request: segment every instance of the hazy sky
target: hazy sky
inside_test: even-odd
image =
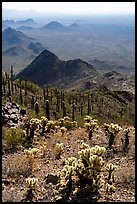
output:
[[[55,13],[64,14],[92,14],[135,14],[135,2],[2,2],[2,8],[5,9],[16,9],[22,11],[27,11],[31,10],[39,12]]]

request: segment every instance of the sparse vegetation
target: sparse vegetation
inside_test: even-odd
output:
[[[122,178],[131,185],[132,193],[134,190],[133,184],[134,178],[134,174],[130,175],[130,180],[128,181],[129,176],[123,175],[124,167],[134,169],[134,147],[135,143],[134,128],[127,127],[134,124],[133,115],[130,118],[130,123],[127,119],[129,111],[128,106],[125,105],[122,111],[122,117],[121,124],[116,122],[117,118],[113,116],[120,113],[120,102],[114,101],[113,106],[109,100],[108,95],[102,96],[95,92],[74,93],[46,87],[45,91],[31,82],[20,80],[13,81],[14,92],[12,90],[9,78],[3,75],[3,90],[2,95],[3,110],[7,111],[7,107],[12,103],[14,113],[18,110],[18,114],[22,114],[22,125],[17,128],[15,118],[13,117],[12,127],[6,125],[9,118],[6,114],[3,117],[2,141],[3,149],[3,167],[2,171],[3,187],[3,200],[6,201],[10,198],[7,196],[8,186],[13,187],[13,193],[20,192],[20,201],[27,201],[40,202],[42,198],[45,201],[75,201],[81,202],[87,199],[91,201],[113,200],[117,199],[117,194],[119,191],[119,184],[122,192],[125,187],[118,183],[118,177],[123,185]],[[49,173],[50,183],[54,183],[55,175],[58,179],[57,185],[51,185],[45,182],[45,178]],[[14,188],[14,182],[8,182],[8,178],[15,179],[17,184]],[[115,111],[111,116],[110,103],[113,108],[115,103]],[[37,188],[39,190],[35,192],[35,185],[39,180]],[[28,177],[28,185],[27,190],[25,181]],[[127,161],[131,162],[131,166],[127,167]],[[120,169],[121,175],[118,174],[118,167]],[[121,137],[124,144],[121,147]],[[20,104],[21,110],[19,108],[16,104]],[[119,162],[124,158],[124,163]],[[89,96],[91,93],[90,104],[89,101]],[[13,198],[9,199],[16,200],[16,196]],[[87,111],[91,114],[87,116]],[[122,193],[121,200],[124,199]],[[8,101],[10,96],[11,103]],[[106,109],[103,111],[104,105]],[[126,122],[126,128],[124,125]]]

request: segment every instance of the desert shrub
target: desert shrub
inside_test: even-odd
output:
[[[3,136],[4,142],[6,146],[6,148],[10,148],[17,147],[21,145],[22,145],[25,140],[25,134],[23,130],[19,128],[13,127],[9,128],[3,129]]]
[[[17,178],[21,176],[22,174],[24,177],[28,177],[31,173],[31,168],[29,164],[29,162],[26,158],[25,155],[15,154],[8,156],[8,158],[2,162],[2,173],[11,177],[13,177]]]

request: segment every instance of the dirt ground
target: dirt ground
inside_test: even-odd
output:
[[[40,151],[34,161],[34,166],[33,171],[30,166],[29,162],[24,153],[24,147],[20,147],[19,149],[14,152],[4,152],[2,159],[2,202],[30,202],[26,195],[27,187],[25,179],[29,177],[34,177],[38,179],[38,186],[37,186],[32,199],[33,202],[55,202],[59,201],[59,196],[58,192],[59,188],[59,176],[60,172],[63,168],[62,159],[56,159],[55,144],[63,142],[64,146],[64,151],[62,155],[63,158],[67,158],[73,156],[78,158],[79,145],[82,141],[91,146],[98,145],[102,146],[107,147],[108,143],[106,136],[102,129],[99,129],[97,133],[94,134],[92,140],[89,140],[85,128],[77,128],[77,129],[69,131],[62,136],[60,130],[42,136],[36,134],[33,143],[33,147],[39,148],[40,150],[45,143],[45,151]],[[108,194],[102,189],[100,191],[100,196],[97,202],[135,202],[135,133],[131,131],[130,136],[130,140],[128,153],[123,151],[121,141],[122,133],[119,133],[116,139],[116,142],[113,150],[107,149],[105,153],[103,158],[106,164],[111,162],[116,167],[114,171],[115,181],[114,185],[115,187],[115,192]]]

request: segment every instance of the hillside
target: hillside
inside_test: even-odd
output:
[[[95,88],[90,92],[85,92],[79,93],[62,91],[58,89],[49,88],[43,89],[34,84],[27,81],[19,80],[13,81],[9,79],[8,75],[4,74],[2,79],[2,202],[88,202],[118,202],[135,202],[135,109],[134,96],[130,93],[118,91],[111,91],[103,85]],[[71,160],[74,159],[79,174],[71,177],[77,188],[73,188],[65,182],[63,186],[61,181],[63,172],[67,173],[64,168],[69,166],[71,169]],[[93,158],[98,159],[98,154],[103,162],[99,167],[100,171],[93,167],[98,176],[93,175],[96,180],[103,179],[104,185],[99,186],[95,192],[96,187],[92,188],[92,177],[86,177],[91,174],[92,166],[89,166],[90,162],[92,165]],[[89,163],[84,163],[86,157],[82,156],[82,152],[88,152],[92,150],[102,147],[105,148],[102,155],[100,151],[93,156],[88,153]],[[25,179],[34,177],[38,183],[33,190]],[[113,176],[109,183],[109,173],[107,169],[109,164],[114,165]],[[105,131],[105,123],[111,127],[110,132]],[[84,168],[81,175],[80,167],[77,164],[81,164]],[[108,183],[113,189],[107,191]],[[92,135],[88,128],[90,124]],[[77,185],[80,180],[82,185]],[[110,141],[114,144],[110,147]],[[61,145],[63,148],[56,148]],[[48,114],[50,118],[46,119]],[[74,171],[75,165],[72,165]],[[84,160],[80,160],[81,156]],[[113,132],[114,128],[116,132]],[[38,109],[36,107],[37,103]]]
[[[32,81],[32,82],[36,83],[41,86],[48,85],[50,85],[60,87],[66,86],[71,83],[81,78],[81,79],[86,77],[90,75],[90,76],[94,76],[98,75],[98,74],[94,67],[86,62],[79,59],[64,61],[61,60],[55,55],[49,51],[48,50],[44,50],[35,60],[22,71],[16,75],[16,78],[20,78]]]
[[[135,92],[135,79],[132,75],[130,76],[120,73],[116,71],[111,71],[104,74],[97,72],[94,66],[80,59],[70,60],[65,61],[61,60],[55,55],[49,51],[48,50],[44,50],[35,60],[22,71],[16,75],[16,78],[20,78],[24,79],[29,80],[41,86],[47,86],[56,87],[70,91],[82,91],[91,90],[95,87],[97,87],[101,85],[104,85],[113,91],[121,90],[124,91],[128,91],[134,94]],[[33,43],[32,46],[33,48]]]

